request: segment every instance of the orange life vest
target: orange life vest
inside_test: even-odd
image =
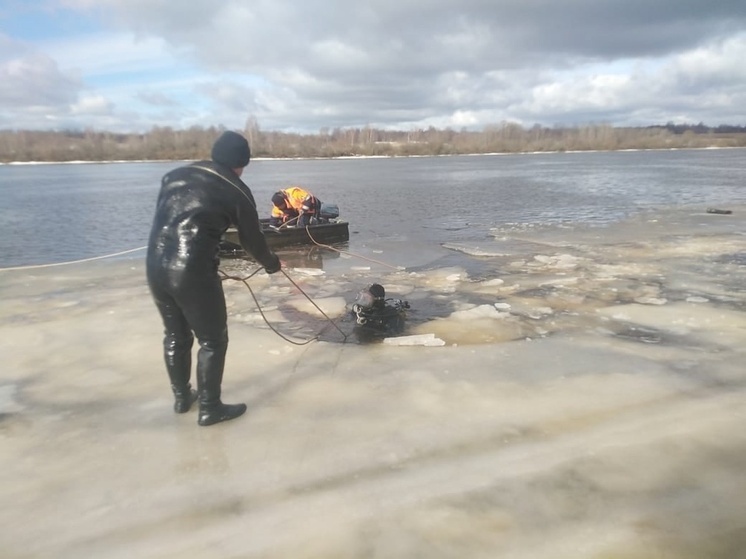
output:
[[[309,192],[297,186],[292,186],[278,191],[283,194],[290,210],[282,210],[273,204],[271,213],[272,217],[280,218],[287,217],[294,217],[301,212],[304,200],[311,195]]]

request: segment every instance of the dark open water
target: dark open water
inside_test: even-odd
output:
[[[341,216],[351,223],[350,251],[376,251],[376,246],[397,250],[402,259],[448,242],[478,242],[488,236],[490,229],[511,224],[576,224],[603,225],[643,210],[663,206],[715,207],[746,203],[746,149],[715,150],[652,151],[363,159],[253,161],[244,176],[266,216],[269,212],[271,194],[280,187],[300,183],[325,201],[339,204]],[[143,246],[146,242],[161,176],[179,163],[141,163],[0,165],[0,225],[5,233],[0,238],[0,267],[52,263],[102,256]]]

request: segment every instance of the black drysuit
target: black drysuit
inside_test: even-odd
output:
[[[191,350],[195,335],[200,345],[197,367],[197,381],[200,405],[210,406],[220,401],[220,390],[228,341],[225,299],[218,271],[219,262],[218,251],[223,233],[232,225],[237,228],[242,246],[270,273],[280,270],[280,260],[268,247],[259,222],[254,199],[250,190],[233,171],[212,161],[201,161],[172,171],[163,177],[148,246],[146,269],[149,286],[165,327],[164,352],[166,366],[173,390],[177,396],[189,391],[191,370]]]

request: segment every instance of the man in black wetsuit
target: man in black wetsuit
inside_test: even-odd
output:
[[[163,177],[148,247],[146,266],[148,283],[165,328],[164,353],[166,367],[175,398],[174,409],[175,413],[186,413],[197,398],[199,405],[198,424],[205,426],[236,418],[246,411],[246,404],[227,405],[221,402],[221,385],[228,341],[226,305],[221,280],[218,274],[218,250],[222,235],[231,224],[237,228],[242,246],[271,274],[281,270],[280,260],[268,247],[259,222],[253,194],[240,177],[250,158],[250,150],[247,140],[239,134],[228,130],[219,137],[212,148],[211,161],[201,161],[175,169]],[[195,335],[200,346],[196,366],[197,393],[191,387],[191,351]]]

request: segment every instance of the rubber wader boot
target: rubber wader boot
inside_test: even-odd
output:
[[[212,348],[210,343],[202,343],[198,356],[197,372],[199,409],[198,422],[199,426],[207,426],[239,417],[246,412],[247,407],[244,403],[232,405],[221,403],[221,388],[225,351],[225,345],[221,348]]]
[[[234,419],[242,415],[246,412],[247,408],[246,404],[242,403],[238,404],[224,404],[218,400],[217,404],[213,404],[209,406],[204,406],[201,402],[198,421],[199,426],[209,426],[217,423]]]
[[[172,384],[171,386],[175,397],[174,408],[175,413],[180,414],[186,413],[190,410],[191,406],[197,399],[197,391],[192,389],[191,384],[188,384],[184,387],[178,387]]]
[[[167,337],[164,341],[164,356],[167,370],[175,400],[174,405],[175,413],[182,414],[188,412],[192,404],[197,400],[197,392],[193,390],[189,381],[191,374],[191,350],[193,342],[193,338],[178,339],[173,337]]]

